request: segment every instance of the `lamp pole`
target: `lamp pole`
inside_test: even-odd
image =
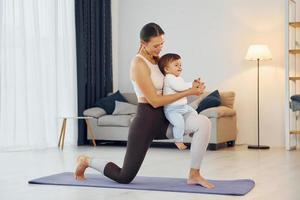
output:
[[[256,60],[257,62],[257,135],[258,133],[257,140],[257,145],[248,145],[248,148],[251,149],[267,149],[271,148],[269,146],[261,145],[260,144],[260,121],[259,102],[259,77],[260,79],[259,72],[259,65],[261,60],[267,60],[272,59],[272,56],[270,51],[267,46],[267,45],[256,44],[254,45],[250,45],[247,52],[245,59],[248,60]]]
[[[258,132],[257,141],[257,145],[249,145],[248,148],[251,149],[268,149],[271,147],[263,145],[261,147],[260,142],[260,120],[259,103],[259,76],[260,78],[259,73],[259,66],[260,60],[261,59],[257,58],[257,134]]]

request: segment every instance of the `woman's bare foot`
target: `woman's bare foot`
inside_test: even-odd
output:
[[[84,180],[86,179],[84,175],[84,173],[87,167],[88,167],[88,163],[90,162],[90,157],[83,155],[81,155],[77,157],[77,166],[76,170],[74,174],[75,179],[78,180]]]
[[[187,184],[193,185],[197,185],[198,184],[206,188],[211,189],[215,187],[213,184],[209,183],[206,179],[201,176],[199,170],[195,169],[191,169],[188,180],[187,179]]]
[[[180,142],[175,142],[175,144],[179,150],[183,150],[187,149],[187,147],[184,143]]]

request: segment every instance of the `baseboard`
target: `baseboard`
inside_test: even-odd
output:
[[[127,141],[119,141],[101,140],[96,140],[96,145],[99,146],[104,146],[102,145],[109,146],[125,146],[127,145]],[[215,151],[219,149],[227,147],[231,147],[235,146],[235,141],[228,141],[230,142],[218,143],[219,144],[209,143],[207,149],[208,150],[210,150]],[[165,143],[167,142],[153,142],[151,145],[151,147],[165,148],[177,148],[173,142]],[[185,143],[188,147],[189,149],[190,147],[190,143]],[[91,145],[93,144],[91,140],[89,140],[89,144]]]

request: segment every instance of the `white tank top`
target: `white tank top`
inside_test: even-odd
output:
[[[143,59],[148,67],[149,67],[151,75],[151,77],[153,84],[157,91],[157,94],[162,94],[163,85],[164,81],[164,76],[161,72],[157,64],[154,64],[147,60],[146,58],[139,54],[135,55]],[[140,89],[137,84],[134,80],[131,80],[133,87],[133,88],[135,92],[137,97],[144,97],[144,95]]]

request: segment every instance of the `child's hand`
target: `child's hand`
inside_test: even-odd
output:
[[[204,83],[200,82],[199,86],[198,87],[194,87],[193,85],[193,87],[189,89],[190,93],[190,95],[194,95],[198,96],[202,94],[203,94],[204,91],[206,87],[205,87]]]
[[[195,87],[199,87],[200,85],[200,83],[198,81],[194,80],[192,86]]]
[[[202,85],[200,84],[204,84],[200,81],[200,78],[196,79],[193,81],[193,87],[199,87]]]

